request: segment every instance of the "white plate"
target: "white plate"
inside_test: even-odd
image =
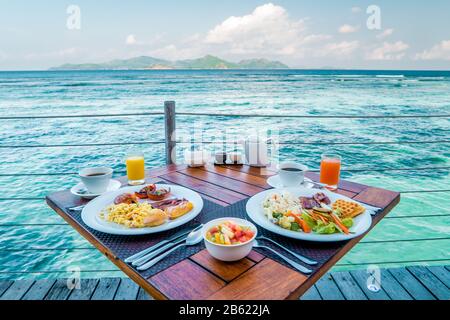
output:
[[[274,188],[277,189],[285,188],[285,187],[281,181],[280,177],[279,175],[275,175],[270,177],[267,179],[267,184],[268,184]],[[314,186],[311,179],[305,177],[303,183],[302,183],[297,184],[299,185],[294,187],[299,187],[301,186],[307,188],[313,188]]]
[[[283,236],[307,241],[328,242],[341,241],[351,239],[359,236],[365,232],[370,228],[372,221],[371,216],[368,210],[354,219],[354,225],[349,229],[352,233],[347,235],[343,234],[322,234],[298,232],[285,229],[270,222],[264,213],[262,203],[270,194],[286,191],[290,192],[294,197],[305,196],[310,197],[319,192],[325,193],[330,199],[333,202],[338,199],[342,199],[350,201],[354,201],[354,200],[327,190],[312,189],[301,187],[296,187],[273,190],[267,190],[257,194],[250,198],[246,206],[246,210],[248,215],[256,224],[265,229]]]
[[[86,205],[81,214],[83,222],[91,228],[101,232],[118,235],[140,235],[161,232],[175,228],[188,222],[195,218],[201,211],[203,207],[203,201],[200,195],[196,192],[181,186],[161,184],[157,184],[157,187],[166,189],[170,188],[172,197],[180,198],[184,198],[192,202],[194,207],[191,211],[177,219],[169,221],[162,225],[154,227],[140,228],[128,228],[122,225],[106,221],[100,218],[100,214],[105,207],[112,204],[117,196],[124,193],[130,193],[139,191],[144,186],[135,186],[122,188],[118,190],[104,194],[93,200]]]
[[[92,199],[102,194],[97,194],[89,193],[85,186],[82,182],[81,182],[74,186],[70,189],[71,193],[77,196],[87,199]],[[117,180],[111,179],[105,193],[108,192],[117,190],[121,187],[121,183]]]

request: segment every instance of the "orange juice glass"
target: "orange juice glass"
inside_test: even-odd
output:
[[[142,153],[131,153],[127,155],[125,162],[126,164],[128,183],[130,185],[140,185],[145,183],[145,166],[144,157]]]
[[[323,154],[322,157],[320,171],[320,182],[326,185],[326,188],[330,190],[336,190],[338,186],[340,176],[341,162],[341,157],[337,155],[329,154]]]

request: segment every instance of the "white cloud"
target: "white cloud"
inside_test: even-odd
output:
[[[291,19],[286,11],[283,7],[269,3],[256,7],[252,13],[242,16],[232,16],[228,18],[208,32],[205,38],[205,43],[213,45],[229,45],[232,53],[238,54],[259,53],[262,51],[269,53],[284,53],[291,54],[295,52],[298,46],[304,38],[305,25],[303,20],[295,21]]]
[[[181,60],[186,59],[197,58],[205,54],[200,47],[183,47],[181,48],[173,44],[170,44],[163,47],[155,49],[144,53],[152,56],[157,57],[168,60]]]
[[[174,60],[200,57],[210,53],[226,59],[235,60],[259,57],[281,60],[289,64],[327,56],[331,59],[339,59],[352,57],[356,50],[360,48],[359,42],[350,40],[341,42],[332,41],[333,36],[326,34],[315,34],[307,28],[307,19],[293,19],[283,7],[269,3],[257,7],[247,15],[228,17],[205,33],[197,33],[176,43],[166,43],[159,47],[152,48],[144,53],[157,57]]]
[[[450,60],[450,40],[445,40],[429,49],[422,52],[423,53],[416,54],[415,59],[418,60]]]
[[[356,32],[359,28],[358,26],[353,26],[348,24],[344,24],[338,29],[339,33],[347,34],[348,33],[352,33]]]
[[[355,6],[351,8],[351,12],[354,13],[358,13],[362,11],[363,10],[359,7]]]
[[[370,52],[366,55],[366,59],[371,60],[401,60],[405,56],[405,52],[410,46],[402,41],[398,41],[393,43],[384,42],[382,46],[377,48]]]
[[[377,39],[382,39],[388,37],[393,34],[394,30],[395,29],[390,28],[388,29],[386,29],[375,37],[379,38]]]
[[[342,56],[347,56],[354,52],[355,50],[359,48],[359,42],[357,41],[344,41],[336,43],[331,43],[324,46],[323,50],[320,51],[322,56],[323,55]]]
[[[136,45],[138,42],[135,35],[133,34],[129,34],[126,38],[125,43],[128,45]]]

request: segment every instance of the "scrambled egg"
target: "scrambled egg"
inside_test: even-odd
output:
[[[165,223],[167,216],[163,211],[158,209],[154,209],[150,204],[146,203],[137,203],[129,204],[121,203],[123,204],[111,205],[106,208],[105,212],[102,213],[102,217],[107,221],[112,222],[123,225],[129,228],[140,228],[159,225]]]

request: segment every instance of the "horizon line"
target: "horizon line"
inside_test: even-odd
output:
[[[76,69],[56,70],[51,70],[52,67],[47,69],[22,69],[0,70],[0,72],[70,72],[79,71],[83,72],[104,71],[288,71],[286,70],[293,71],[363,71],[426,71],[434,72],[438,71],[443,72],[450,72],[450,69],[402,69],[376,68],[372,69],[364,68],[319,68],[321,67],[313,68],[300,68],[302,67],[294,68],[230,68],[226,69],[216,68],[190,68],[158,69],[131,68],[129,69]]]

